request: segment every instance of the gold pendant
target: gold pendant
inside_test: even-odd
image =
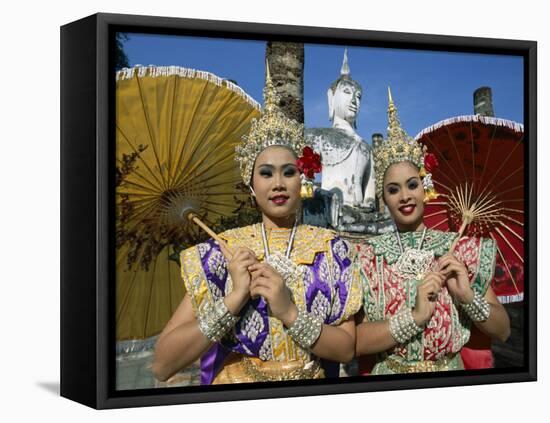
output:
[[[414,249],[406,249],[402,255],[399,258],[396,264],[396,269],[399,275],[405,278],[410,279],[414,278],[415,280],[421,281],[433,262],[435,256],[433,251],[425,251]]]

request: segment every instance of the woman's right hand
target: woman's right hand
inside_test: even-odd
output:
[[[435,309],[436,300],[444,282],[445,278],[440,272],[431,272],[426,274],[421,283],[417,286],[417,291],[415,307],[412,311],[413,319],[417,325],[423,327],[430,320]]]
[[[229,311],[233,315],[237,316],[250,297],[250,288],[251,276],[248,267],[258,262],[258,261],[253,251],[245,247],[239,247],[234,251],[230,251],[227,246],[220,243],[220,248],[226,259],[227,263],[227,267],[232,280],[233,288],[231,292],[225,296],[224,301]]]
[[[221,250],[227,261],[228,270],[232,280],[233,286],[233,292],[234,292],[242,296],[248,296],[249,294],[251,277],[248,267],[259,262],[253,251],[245,247],[238,247],[235,251],[231,252],[224,246],[221,246]]]

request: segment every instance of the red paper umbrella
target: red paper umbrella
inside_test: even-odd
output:
[[[489,237],[496,241],[497,247],[496,268],[492,286],[501,303],[517,302],[523,300],[524,282],[523,274],[524,258],[524,136],[523,125],[507,120],[476,115],[457,117],[445,120],[421,131],[415,139],[427,146],[428,151],[435,154],[440,164],[431,172],[435,187],[440,196],[426,204],[425,223],[430,228],[460,232],[464,228],[464,235]]]

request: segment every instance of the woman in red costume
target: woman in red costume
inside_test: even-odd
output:
[[[401,128],[390,94],[388,138],[374,152],[377,195],[383,199],[395,223],[396,231],[371,238],[358,247],[359,258],[364,291],[364,320],[357,327],[356,352],[360,359],[360,372],[376,374],[412,373],[464,369],[459,351],[469,340],[472,323],[490,337],[504,341],[510,334],[509,318],[489,285],[494,275],[496,247],[492,239],[462,237],[450,253],[450,248],[458,234],[427,229],[423,222],[424,203],[436,196],[429,171],[438,161]],[[375,363],[373,369],[367,369],[365,356],[375,354]]]

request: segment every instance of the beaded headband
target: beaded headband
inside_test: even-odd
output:
[[[373,149],[374,162],[376,179],[376,192],[379,198],[383,199],[383,182],[385,173],[391,165],[402,162],[410,162],[419,169],[426,195],[426,201],[437,197],[432,181],[431,174],[427,172],[425,166],[426,148],[409,136],[401,126],[398,116],[396,107],[393,101],[390,89],[388,88],[389,103],[388,110],[388,133],[386,139]],[[437,161],[434,156],[435,163]]]
[[[275,89],[269,73],[269,68],[266,63],[266,83],[263,91],[264,101],[264,110],[259,120],[253,119],[250,130],[248,135],[243,136],[243,140],[235,149],[235,159],[239,163],[241,175],[243,180],[246,185],[250,186],[251,182],[254,163],[258,155],[266,148],[272,146],[283,146],[291,149],[297,156],[301,155],[303,150],[306,145],[304,137],[304,126],[296,121],[287,117],[279,108],[280,98]]]

